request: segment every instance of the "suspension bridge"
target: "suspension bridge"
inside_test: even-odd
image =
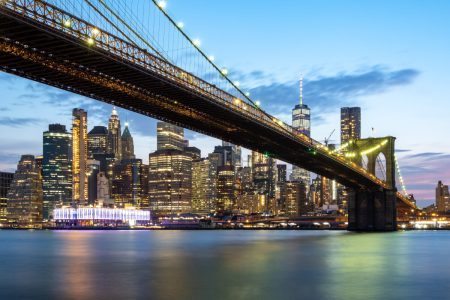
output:
[[[166,11],[164,1],[138,0],[119,1],[115,0],[0,0],[0,67],[3,71],[105,102],[221,139],[273,157],[335,180],[349,188],[349,230],[395,230],[397,211],[414,211],[417,207],[409,199],[401,177],[402,193],[397,191],[395,178],[399,168],[395,156],[395,138],[391,137],[354,141],[348,145],[342,145],[341,150],[331,150],[326,146],[299,132],[262,109],[258,100],[254,101],[238,82],[231,79],[228,68],[217,64],[214,57],[205,53],[200,46],[200,41],[192,38],[184,31],[184,24],[173,19]],[[385,178],[377,178],[372,167],[381,152],[386,157]],[[361,156],[369,156],[368,168],[362,167]]]

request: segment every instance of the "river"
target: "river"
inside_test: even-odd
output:
[[[0,230],[0,300],[25,299],[99,299],[320,299],[450,299],[450,231],[403,231],[392,233],[376,233],[366,234],[341,231],[249,231],[245,230],[173,231],[22,231]]]

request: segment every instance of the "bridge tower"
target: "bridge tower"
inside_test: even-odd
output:
[[[381,173],[385,175],[386,188],[371,189],[365,188],[353,189],[349,191],[348,198],[348,230],[355,231],[393,231],[397,229],[396,218],[396,193],[397,191],[395,181],[395,137],[387,136],[389,137],[360,139],[351,141],[350,142],[346,156],[351,158],[354,162],[364,167],[370,173],[376,176],[376,168],[377,164],[384,155],[385,163],[381,168]]]

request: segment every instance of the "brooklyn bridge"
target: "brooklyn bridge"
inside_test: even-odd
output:
[[[379,137],[351,141],[337,149],[331,150],[325,145],[297,131],[261,108],[259,102],[252,99],[239,83],[230,79],[228,69],[215,63],[214,57],[208,55],[201,49],[199,41],[188,36],[183,29],[183,25],[172,19],[164,9],[164,2],[140,1],[139,7],[128,5],[128,1],[84,0],[1,0],[0,5],[0,67],[3,71],[62,89],[162,120],[251,149],[335,180],[349,188],[349,230],[366,231],[390,231],[396,229],[397,215],[416,210],[415,204],[411,202],[405,190],[397,192],[396,177],[398,166],[395,156],[395,137]],[[386,158],[384,178],[376,178],[375,165],[381,153]],[[363,167],[362,156],[367,157],[367,164]]]

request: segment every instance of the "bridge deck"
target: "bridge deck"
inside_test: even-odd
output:
[[[382,189],[388,187],[377,179],[357,167],[344,158],[329,154],[328,150],[311,139],[291,133],[288,126],[280,126],[259,110],[206,83],[176,67],[164,62],[112,35],[105,33],[95,39],[95,44],[88,45],[87,41],[88,37],[83,32],[61,27],[64,19],[69,18],[81,28],[94,28],[92,24],[87,24],[73,16],[49,6],[39,12],[34,6],[33,17],[27,16],[25,8],[12,10],[0,4],[0,68],[11,73],[128,109],[149,116],[174,123],[186,128],[225,140],[262,153],[269,153],[271,156],[304,168],[332,179],[352,188]],[[34,1],[15,1],[26,4]]]

